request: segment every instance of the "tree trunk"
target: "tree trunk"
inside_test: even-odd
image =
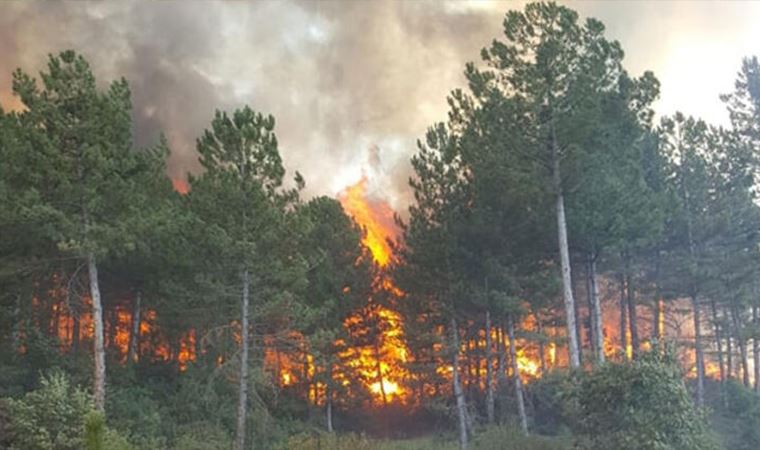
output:
[[[726,372],[724,360],[722,337],[721,329],[715,299],[710,300],[715,341],[718,360],[720,381],[721,385],[725,383],[726,379]]]
[[[757,328],[760,321],[760,315],[757,306],[752,305],[753,324],[755,328],[752,341],[753,343],[753,349],[754,387],[755,393],[760,393],[760,346],[758,340],[758,332]]]
[[[524,434],[528,435],[528,427],[524,401],[522,381],[520,376],[519,367],[516,354],[516,343],[513,320],[511,316],[507,316],[508,328],[508,332],[510,344],[510,352],[513,368],[513,375],[515,386],[516,397],[521,429]]]
[[[631,355],[635,360],[638,356],[640,345],[638,333],[636,302],[635,289],[632,281],[633,279],[630,269],[628,256],[626,256],[626,285],[628,314],[628,319],[630,330],[632,354]]]
[[[733,344],[730,328],[726,334],[727,348],[726,353],[727,351],[727,379],[733,379],[734,377]]]
[[[748,353],[745,339],[744,338],[743,329],[739,315],[738,307],[735,305],[731,305],[731,311],[732,321],[740,352],[740,361],[742,369],[742,380],[745,387],[750,388],[748,357]]]
[[[542,376],[546,374],[547,367],[546,366],[546,345],[544,340],[545,338],[544,334],[543,325],[540,315],[537,312],[535,315],[537,327],[538,332],[540,337],[539,342],[539,348],[540,366],[541,374]]]
[[[239,390],[235,446],[235,450],[243,450],[245,445],[246,425],[248,382],[248,364],[249,342],[249,293],[250,287],[249,274],[246,268],[242,274],[243,288],[241,306],[241,349]]]
[[[596,361],[600,364],[605,362],[604,343],[604,338],[602,325],[603,321],[596,277],[596,256],[590,253],[588,256],[588,285],[592,334],[593,347],[596,353]]]
[[[381,361],[381,357],[378,340],[379,332],[377,336],[375,336],[374,343],[375,358],[376,364],[377,377],[382,400],[385,407],[388,403],[387,396],[384,384]]]
[[[700,408],[704,408],[704,394],[705,372],[704,359],[701,334],[701,316],[700,307],[697,296],[693,295],[691,299],[694,312],[693,321],[695,333],[695,348],[697,377],[697,387],[696,389],[697,403]]]
[[[486,311],[486,350],[485,354],[486,364],[486,398],[487,420],[490,425],[494,422],[494,396],[493,381],[492,358],[492,343],[491,330],[492,332],[490,311]]]
[[[75,308],[72,312],[72,322],[73,320],[72,329],[72,353],[77,354],[79,350],[80,338],[80,317],[79,308]]]
[[[326,393],[325,391],[326,399],[326,420],[327,430],[329,433],[333,433],[333,420],[332,407],[333,401],[332,382],[332,364],[328,362],[329,367],[328,370],[328,379],[326,385]]]
[[[136,293],[132,315],[132,324],[129,345],[127,361],[129,363],[137,362],[138,358],[138,350],[140,330],[141,312],[141,303],[142,293],[138,290]]]
[[[22,326],[21,311],[21,303],[22,293],[17,293],[13,312],[12,343],[12,350],[14,354],[18,353],[21,348],[21,330]]]
[[[619,335],[620,343],[623,359],[628,359],[627,318],[626,282],[626,277],[624,273],[620,275],[620,312]]]
[[[506,347],[504,341],[504,335],[503,324],[500,324],[497,331],[497,351],[498,355],[497,370],[498,403],[499,409],[499,417],[501,422],[501,418],[505,417],[506,405],[504,391],[507,385],[506,380],[507,378],[506,373],[507,369],[506,362]]]
[[[575,290],[574,292],[574,299],[577,301],[574,301],[575,327],[576,341],[577,339],[579,353],[578,354],[579,360],[579,364],[583,366],[583,360],[584,356],[583,352],[584,346],[583,333],[584,323],[584,319],[581,313],[580,304],[582,302],[576,300],[581,297]],[[576,290],[578,287],[576,282],[576,284]]]
[[[578,340],[576,334],[575,302],[573,292],[565,209],[560,164],[559,144],[557,140],[555,127],[552,120],[551,125],[551,154],[552,180],[556,198],[555,202],[559,252],[560,256],[564,304],[567,324],[568,350],[571,367],[576,368],[580,366],[580,353]]]
[[[453,388],[456,404],[459,429],[459,443],[461,449],[466,449],[468,445],[467,424],[466,414],[467,416],[466,405],[464,395],[460,381],[459,372],[459,339],[456,319],[452,318],[451,321],[452,349],[452,376]]]
[[[88,262],[88,270],[90,285],[90,291],[92,299],[92,307],[94,330],[93,340],[94,346],[94,358],[95,362],[94,375],[94,402],[96,410],[103,413],[105,411],[106,367],[104,343],[103,316],[103,311],[99,286],[96,259],[94,254],[90,253],[87,258]]]

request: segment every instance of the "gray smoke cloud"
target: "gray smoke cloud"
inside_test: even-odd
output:
[[[169,175],[176,178],[198,169],[193,143],[212,118],[214,109],[230,110],[245,105],[277,117],[276,129],[288,170],[301,170],[307,181],[308,194],[333,194],[361,177],[371,158],[378,191],[398,210],[408,202],[409,158],[429,125],[446,119],[446,94],[464,83],[462,72],[465,62],[479,59],[479,50],[501,35],[501,25],[505,11],[522,7],[524,2],[440,1],[361,1],[293,0],[281,2],[70,2],[5,2],[0,5],[0,102],[5,107],[16,106],[10,94],[11,73],[17,66],[34,74],[45,65],[47,54],[71,48],[85,54],[102,83],[124,75],[129,81],[133,92],[136,145],[145,146],[156,142],[160,133],[167,135],[173,152],[169,162]],[[677,107],[716,120],[722,119],[717,94],[728,91],[742,55],[750,54],[759,34],[755,30],[760,8],[746,4],[689,4],[584,2],[570,4],[584,15],[597,16],[608,25],[609,35],[623,42],[633,74],[652,68],[663,82],[662,110],[669,113]]]

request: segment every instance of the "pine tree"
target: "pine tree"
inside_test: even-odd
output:
[[[47,71],[40,74],[41,86],[30,76],[20,70],[14,72],[13,89],[25,108],[11,117],[20,129],[19,144],[33,153],[23,156],[31,166],[16,166],[17,170],[26,170],[29,175],[18,183],[17,187],[37,197],[34,202],[21,206],[30,214],[46,216],[45,237],[55,243],[60,251],[74,256],[87,267],[94,322],[94,382],[93,389],[96,409],[102,411],[105,405],[106,367],[103,333],[103,308],[98,272],[99,261],[116,252],[132,249],[135,245],[131,228],[143,218],[140,202],[135,199],[146,177],[149,156],[133,150],[131,139],[131,105],[128,85],[124,79],[111,83],[105,93],[99,90],[87,61],[71,50],[49,58]]]
[[[209,129],[198,139],[197,148],[205,172],[197,177],[191,177],[188,199],[192,210],[200,220],[206,234],[211,236],[216,258],[209,258],[209,275],[220,278],[223,296],[227,285],[237,285],[240,290],[240,353],[239,386],[235,448],[244,449],[246,434],[246,419],[248,406],[250,335],[250,311],[252,304],[273,300],[269,291],[282,283],[289,284],[303,280],[298,268],[303,266],[286,252],[288,235],[289,208],[297,198],[297,191],[281,189],[285,173],[274,132],[274,118],[257,113],[246,106],[230,115],[217,111]],[[303,186],[298,174],[296,178],[298,186]]]

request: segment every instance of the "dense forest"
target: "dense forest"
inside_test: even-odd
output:
[[[735,89],[719,98],[729,113],[730,126],[721,127],[681,114],[658,118],[652,110],[660,89],[655,73],[628,74],[620,44],[606,37],[604,24],[553,3],[533,3],[505,15],[502,34],[481,52],[478,62],[465,64],[466,88],[451,91],[448,118],[431,126],[411,153],[413,202],[400,215],[368,196],[364,178],[335,197],[305,198],[303,176],[287,172],[278,147],[275,118],[248,106],[232,111],[209,111],[210,123],[195,141],[201,171],[181,180],[166,176],[167,139],[143,149],[133,145],[133,110],[128,80],[100,81],[84,56],[70,49],[51,56],[37,77],[19,69],[12,74],[15,105],[0,111],[0,448],[20,449],[384,449],[449,448],[679,450],[760,449],[760,208],[757,202],[760,161],[760,62],[752,56],[738,62]]]

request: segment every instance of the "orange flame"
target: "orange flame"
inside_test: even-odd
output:
[[[378,322],[380,333],[375,338],[374,347],[347,350],[343,356],[349,359],[349,365],[359,372],[366,386],[376,399],[387,403],[397,398],[404,401],[406,392],[403,384],[404,372],[403,365],[407,362],[409,353],[404,340],[401,316],[396,311],[380,305],[370,305],[364,312],[372,322]],[[391,259],[392,252],[388,239],[396,236],[398,232],[392,208],[383,200],[371,198],[368,194],[367,185],[368,179],[364,176],[359,182],[346,188],[338,197],[344,209],[365,231],[362,242],[371,252],[375,261],[381,268],[387,266]],[[376,288],[378,292],[385,291],[395,298],[404,295],[387,276],[382,275]],[[359,314],[348,318],[345,325],[349,330],[353,327],[362,325],[363,318]]]
[[[382,267],[387,265],[391,257],[391,249],[387,239],[396,235],[398,230],[395,224],[393,211],[387,203],[383,201],[369,198],[367,194],[367,178],[363,177],[360,181],[344,190],[339,196],[339,200],[347,213],[353,217],[356,222],[366,230],[366,234],[363,239],[364,245],[369,248],[377,264]]]

